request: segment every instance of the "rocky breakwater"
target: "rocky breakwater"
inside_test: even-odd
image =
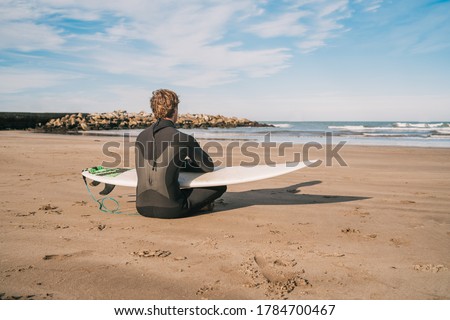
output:
[[[146,128],[156,121],[153,114],[144,112],[134,113],[129,113],[125,111],[119,110],[114,112],[104,113],[95,113],[84,115],[80,113],[76,114],[66,115],[60,118],[51,119],[44,125],[40,127],[46,132],[60,132],[98,130],[125,129],[141,129]],[[222,128],[249,127],[267,127],[272,125],[249,120],[244,118],[228,117],[220,115],[192,114],[179,115],[176,125],[177,127],[186,129],[215,127]]]

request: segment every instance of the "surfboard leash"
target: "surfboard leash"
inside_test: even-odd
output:
[[[106,213],[115,214],[119,214],[123,213],[119,211],[120,209],[120,205],[118,201],[115,198],[111,197],[103,197],[98,199],[94,196],[89,187],[85,176],[82,176],[88,192],[91,197],[99,206],[99,210]],[[105,204],[106,199],[114,202],[116,206],[116,208],[112,210],[108,208]]]

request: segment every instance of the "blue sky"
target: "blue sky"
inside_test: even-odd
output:
[[[104,112],[119,109],[134,111],[149,110],[148,99],[155,88],[171,88],[181,96],[180,112],[237,115],[258,120],[359,120],[450,121],[450,1],[400,0],[372,0],[196,1],[130,0],[126,1],[60,0],[12,1],[0,0],[0,111]]]

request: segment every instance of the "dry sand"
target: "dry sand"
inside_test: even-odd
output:
[[[81,169],[101,163],[106,158],[102,153],[102,143],[120,138],[34,134],[30,132],[0,132],[1,195],[0,200],[0,297],[4,299],[323,299],[450,299],[450,149],[345,146],[341,153],[349,166],[307,168],[288,175],[253,183],[231,186],[213,213],[177,220],[162,220],[145,218],[135,214],[133,190],[118,187],[111,195],[121,202],[123,214],[102,213],[89,196],[80,175]],[[234,148],[235,162],[242,158]]]

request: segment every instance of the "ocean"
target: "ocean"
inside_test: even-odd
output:
[[[271,124],[275,127],[245,127],[224,129],[220,128],[196,129],[182,129],[181,131],[192,135],[198,139],[227,140],[239,140],[262,141],[285,142],[302,143],[313,142],[325,143],[325,132],[332,132],[332,143],[336,144],[342,141],[352,145],[410,146],[419,147],[450,147],[450,122],[330,122],[311,122],[275,121],[258,121]],[[143,129],[123,130],[91,131],[86,134],[122,135],[126,133],[133,137],[138,135]]]

